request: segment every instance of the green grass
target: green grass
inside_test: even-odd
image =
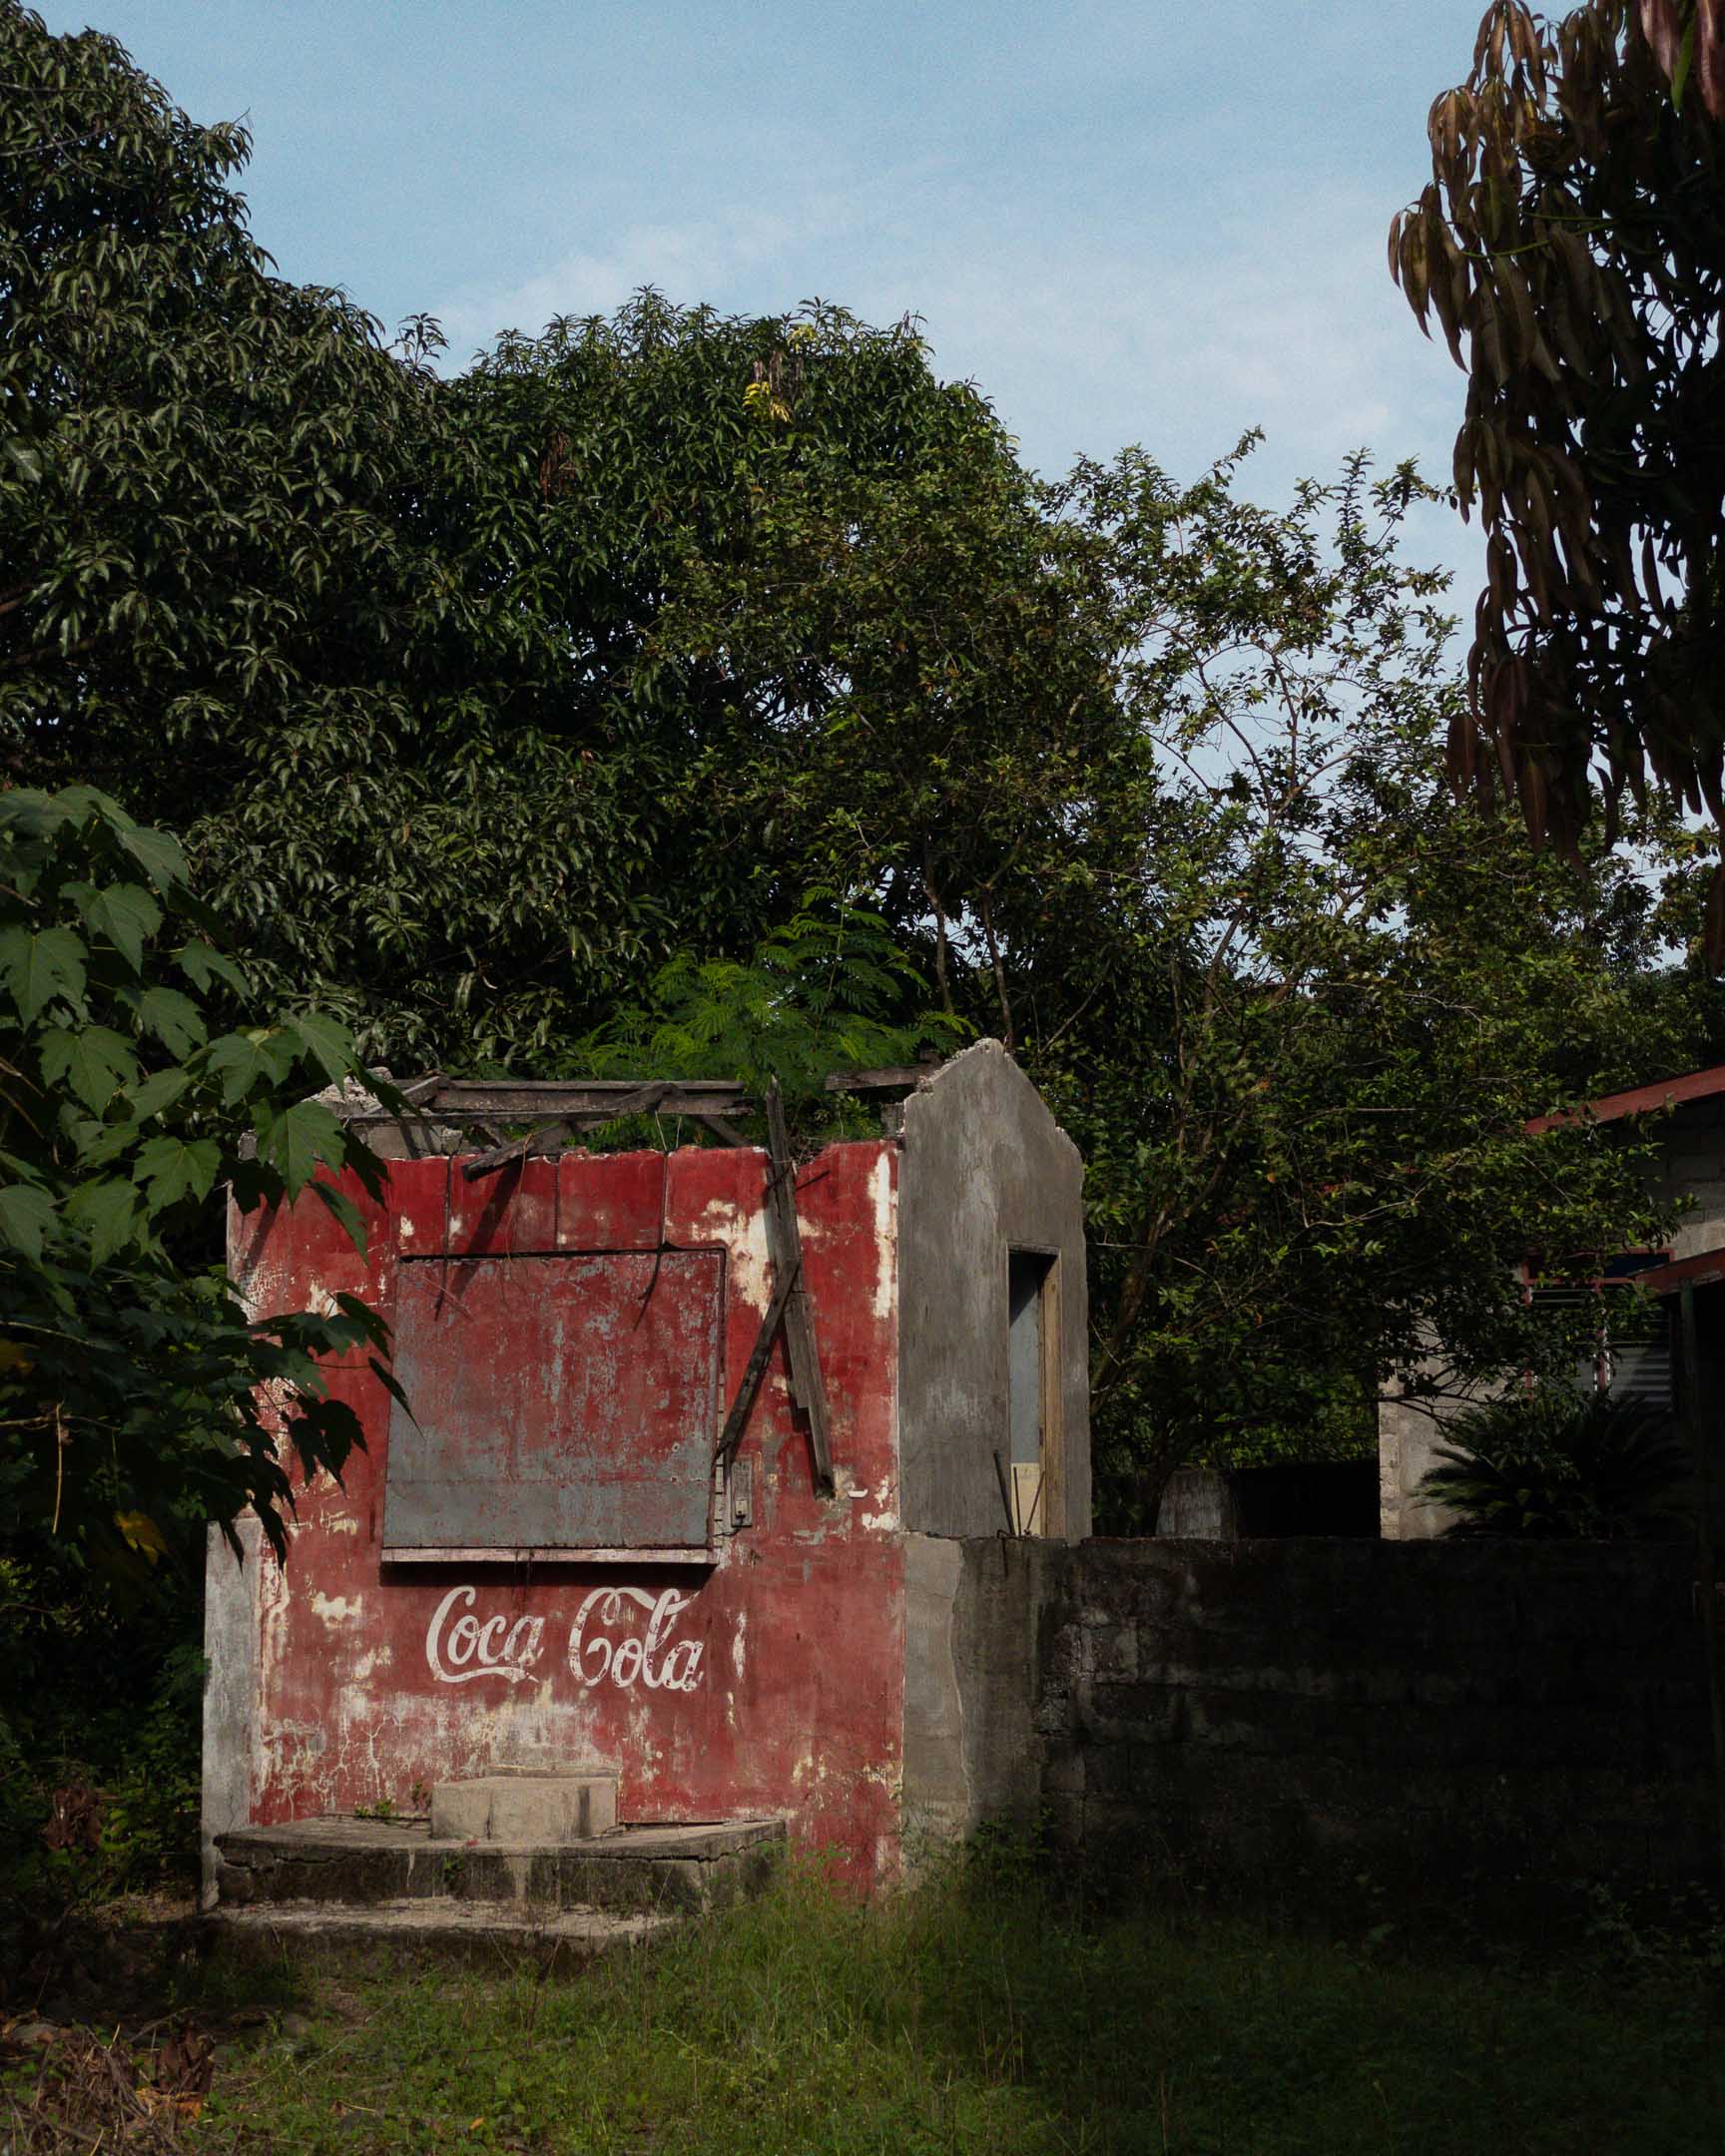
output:
[[[438,1971],[314,1982],[288,2037],[277,2022],[250,2051],[228,2051],[193,2147],[199,2151],[532,2150],[773,2156],[778,2152],[1116,2151],[1346,2156],[1353,2152],[1709,2152],[1725,2149],[1725,2047],[1713,1999],[1696,1973],[1631,1986],[1596,1965],[1532,1974],[1446,1962],[1416,1963],[1217,1921],[1183,1927],[1146,1915],[1080,1923],[1040,1897],[942,1886],[872,1907],[857,1907],[804,1874],[737,1913],[572,1976]]]

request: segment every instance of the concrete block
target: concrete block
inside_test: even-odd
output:
[[[437,1786],[431,1794],[431,1836],[435,1840],[544,1844],[591,1840],[614,1832],[618,1824],[618,1776],[612,1771],[547,1774],[498,1774]]]

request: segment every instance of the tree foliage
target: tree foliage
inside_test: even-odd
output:
[[[1725,732],[1717,686],[1725,659],[1725,446],[1717,416],[1725,383],[1717,329],[1725,284],[1725,13],[1715,0],[1592,0],[1553,23],[1513,0],[1493,0],[1481,23],[1470,77],[1432,106],[1433,181],[1391,227],[1391,266],[1428,334],[1434,315],[1468,381],[1465,417],[1455,443],[1454,481],[1464,511],[1477,504],[1486,535],[1488,582],[1478,601],[1469,665],[1473,699],[1456,711],[1449,752],[1457,776],[1487,785],[1500,776],[1535,833],[1574,847],[1589,822],[1596,765],[1611,832],[1624,789],[1643,802],[1650,782],[1687,807],[1725,821]],[[1716,961],[1725,950],[1725,879],[1716,884],[1709,943]]]
[[[1457,1394],[1550,1352],[1505,1285],[1531,1256],[1561,1276],[1592,1254],[1656,1237],[1634,1151],[1584,1124],[1535,1140],[1524,1124],[1551,1105],[1695,1059],[1712,1007],[1691,973],[1661,955],[1690,931],[1697,906],[1691,841],[1673,819],[1639,826],[1664,888],[1609,857],[1584,870],[1533,849],[1517,822],[1449,793],[1440,748],[1462,690],[1445,663],[1441,580],[1405,565],[1398,543],[1418,482],[1407,470],[1375,485],[1363,463],[1276,516],[1239,499],[1234,464],[1183,490],[1139,456],[1080,470],[1063,504],[1093,556],[1088,575],[1120,704],[1163,760],[1134,881],[1115,892],[1112,962],[1102,974],[1057,952],[1015,991],[1039,1019],[1023,1050],[1087,1152],[1099,1428],[1117,1439],[1116,1466],[1157,1478],[1194,1449],[1250,1447],[1268,1430],[1297,1445],[1366,1443],[1378,1388],[1397,1379],[1423,1397]]]
[[[350,1296],[325,1313],[247,1312],[224,1274],[200,1264],[201,1223],[225,1183],[243,1209],[314,1191],[357,1234],[351,1200],[316,1176],[319,1166],[350,1167],[375,1188],[378,1164],[308,1092],[356,1073],[350,1045],[337,1027],[305,1014],[224,1030],[217,1015],[250,999],[245,974],[205,934],[208,918],[189,893],[179,843],[136,822],[94,789],[0,792],[0,1463],[9,1531],[53,1539],[112,1570],[142,1572],[208,1518],[228,1526],[250,1506],[281,1548],[281,1512],[291,1504],[289,1463],[338,1471],[359,1430],[349,1408],[329,1396],[316,1356],[380,1353],[387,1345],[381,1320]]]
[[[1088,1154],[1099,1427],[1123,1473],[1266,1431],[1360,1443],[1366,1401],[1387,1378],[1459,1387],[1519,1348],[1506,1278],[1533,1236],[1555,1265],[1652,1231],[1630,1157],[1580,1127],[1534,1142],[1525,1118],[1690,1059],[1714,1022],[1680,946],[1693,934],[1695,840],[1654,806],[1632,811],[1662,888],[1607,860],[1592,878],[1441,784],[1440,745],[1467,709],[1445,659],[1441,587],[1398,556],[1413,472],[1374,486],[1362,464],[1276,515],[1242,499],[1237,459],[1183,488],[1137,450],[1042,485],[974,386],[941,381],[912,321],[876,329],[823,303],[758,320],[641,294],[614,315],[504,333],[449,379],[430,370],[431,324],[394,347],[344,299],[277,279],[233,191],[245,137],[195,127],[106,40],[49,38],[35,18],[0,0],[5,74],[25,87],[0,113],[0,515],[17,572],[0,605],[0,718],[24,778],[106,783],[132,815],[171,824],[272,1005],[332,1010],[391,1063],[560,1075],[651,1060],[788,1074],[964,1029],[1000,1034],[1046,1089]],[[1431,1333],[1452,1344],[1453,1368],[1431,1369]]]
[[[955,1018],[934,1011],[905,1023],[899,1013],[922,1002],[923,982],[880,917],[832,890],[815,888],[791,921],[770,933],[747,960],[680,953],[652,977],[643,1000],[625,1005],[577,1050],[573,1061],[584,1075],[735,1077],[759,1099],[777,1081],[804,1129],[826,1122],[819,1109],[836,1104],[825,1083],[832,1073],[911,1065],[962,1045],[968,1030]]]
[[[870,887],[882,858],[896,864],[881,909],[902,931],[957,883],[984,892],[1021,851],[1011,784],[1039,766],[1056,798],[1077,757],[1068,610],[1037,584],[1042,531],[1031,485],[981,397],[936,379],[912,324],[872,330],[832,306],[756,321],[642,296],[614,316],[503,336],[451,382],[420,365],[433,329],[392,350],[347,300],[273,276],[232,184],[250,149],[242,130],[196,128],[106,39],[54,39],[10,1],[0,8],[0,74],[16,83],[0,127],[0,506],[10,568],[0,614],[0,719],[26,778],[104,784],[139,815],[183,832],[205,896],[246,930],[256,976],[273,995],[320,1001],[395,1065],[553,1058],[603,1019],[620,992],[688,948],[743,955],[790,917],[811,881]]]

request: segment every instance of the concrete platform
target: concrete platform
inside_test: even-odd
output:
[[[682,1920],[675,1913],[625,1913],[589,1908],[542,1911],[517,1901],[497,1902],[439,1896],[347,1906],[320,1901],[279,1901],[247,1906],[220,1906],[204,1919],[208,1946],[222,1959],[238,1961],[349,1962],[358,1959],[371,1966],[396,1954],[481,1963],[529,1958],[568,1969],[579,1968],[610,1949],[643,1945]]]
[[[579,1909],[613,1914],[700,1913],[762,1890],[784,1847],[787,1829],[782,1819],[623,1827],[608,1835],[584,1841],[521,1843],[435,1838],[427,1820],[369,1821],[341,1815],[218,1836],[217,1913],[284,1904],[313,1905],[331,1911],[425,1902],[505,1906],[536,1919]]]

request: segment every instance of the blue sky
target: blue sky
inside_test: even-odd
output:
[[[876,320],[921,313],[941,372],[976,379],[1041,470],[1140,440],[1177,475],[1193,476],[1253,423],[1268,431],[1248,483],[1261,499],[1282,500],[1299,475],[1328,476],[1352,445],[1445,469],[1463,384],[1441,347],[1425,343],[1385,270],[1386,225],[1427,177],[1424,119],[1433,96],[1464,75],[1483,0],[1235,0],[1230,8],[1149,0],[1030,6],[1019,0],[37,0],[51,28],[108,30],[198,118],[249,118],[257,152],[246,182],[258,235],[290,277],[340,284],[389,323],[419,308],[441,316],[459,358],[505,325],[532,329],[553,313],[609,308],[642,282],[735,310],[772,311],[817,294]],[[1472,576],[1475,542],[1444,514],[1422,526],[1422,549]]]

